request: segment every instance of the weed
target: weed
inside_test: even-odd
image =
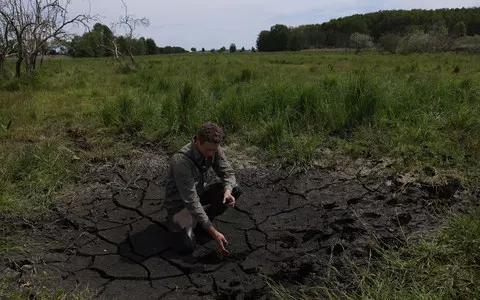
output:
[[[345,105],[347,112],[347,118],[345,122],[345,127],[350,128],[366,124],[373,122],[373,118],[376,112],[378,103],[381,101],[380,93],[374,82],[363,73],[351,77],[346,97],[345,98]]]
[[[281,117],[282,116],[277,116],[277,117],[265,122],[263,131],[259,139],[259,144],[265,149],[274,153],[278,152],[286,137],[286,128],[285,123]]]
[[[252,81],[254,76],[252,71],[251,70],[246,68],[247,69],[242,69],[241,73],[237,80],[239,82],[250,82]]]
[[[134,73],[136,70],[136,68],[130,64],[126,63],[125,64],[121,64],[117,67],[116,71],[117,73],[126,75],[127,74]]]
[[[136,103],[133,97],[126,95],[122,95],[113,103],[105,106],[102,111],[102,117],[104,124],[108,126],[112,126],[116,128],[121,132],[132,134],[136,133],[142,129],[144,125],[144,121],[141,117],[137,112],[136,107]]]
[[[181,145],[201,122],[215,119],[229,133],[246,142],[246,146],[259,146],[275,155],[290,153],[292,161],[314,159],[315,141],[321,140],[335,145],[335,150],[345,154],[380,157],[386,155],[400,159],[402,168],[429,166],[442,173],[442,168],[455,168],[461,177],[473,182],[478,181],[480,126],[478,115],[479,91],[478,75],[458,79],[450,70],[457,64],[463,74],[477,74],[478,66],[474,55],[466,55],[460,60],[444,54],[404,56],[363,55],[360,60],[345,53],[270,53],[266,54],[166,56],[139,58],[135,69],[126,69],[118,73],[118,67],[98,59],[64,60],[60,69],[57,62],[44,61],[44,70],[34,78],[0,78],[0,156],[10,162],[0,165],[2,184],[1,198],[5,208],[14,204],[19,195],[20,186],[34,173],[50,172],[48,167],[31,157],[39,156],[40,135],[60,146],[71,147],[60,135],[65,126],[82,128],[96,144],[88,153],[75,153],[81,163],[93,157],[113,157],[118,134],[122,134],[122,142],[155,141],[164,146]],[[34,188],[27,198],[36,193],[43,195],[42,189]],[[18,153],[18,159],[14,159],[7,153]],[[70,168],[60,168],[58,172],[69,172]],[[355,71],[366,67],[369,71]],[[430,72],[437,65],[437,72]]]
[[[184,130],[188,132],[190,128],[190,124],[189,120],[189,116],[192,110],[194,110],[196,105],[196,98],[194,90],[194,86],[189,82],[185,81],[180,89],[178,101],[180,110],[180,114],[182,122],[182,126]]]
[[[411,63],[406,69],[407,72],[413,73],[417,73],[419,70],[419,65],[417,61],[415,61]]]
[[[374,246],[374,251],[378,258],[373,266],[366,268],[350,265],[351,274],[348,290],[343,285],[333,282],[328,282],[323,286],[303,288],[304,293],[294,294],[272,281],[268,281],[271,292],[276,299],[309,299],[315,294],[314,298],[325,299],[477,299],[480,295],[480,270],[478,266],[480,261],[480,211],[477,209],[465,215],[451,215],[444,226],[437,230],[417,244],[408,244],[396,250],[392,249],[383,249],[379,246]]]

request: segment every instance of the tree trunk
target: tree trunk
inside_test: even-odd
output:
[[[28,76],[32,75],[31,74],[31,67],[32,69],[31,64],[30,55],[26,54],[28,55],[25,55],[25,74]]]
[[[16,70],[15,77],[20,78],[21,76],[21,67],[23,59],[23,56],[19,56],[16,62]]]
[[[5,71],[5,55],[2,53],[0,53],[0,74],[3,74]]]
[[[32,54],[31,58],[31,62],[33,74],[35,74],[36,70],[36,65],[38,54],[39,53],[36,53]]]
[[[134,64],[135,66],[135,62],[134,57],[131,51],[130,51],[129,55],[133,66]]]
[[[41,55],[40,64],[40,72],[42,70],[44,58],[44,54],[42,51]]]
[[[27,75],[32,76],[36,75],[35,74],[36,62],[37,54],[35,53],[31,53],[31,54],[27,56],[26,63],[26,71]]]

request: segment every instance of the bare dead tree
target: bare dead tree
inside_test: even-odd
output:
[[[133,54],[133,42],[135,30],[140,26],[147,27],[151,24],[147,18],[136,18],[135,16],[128,14],[128,8],[124,0],[121,0],[125,12],[123,16],[120,17],[118,22],[113,25],[122,29],[124,33],[127,44],[127,54],[130,58],[132,65],[135,65],[135,60]],[[116,42],[114,48],[118,51],[118,46]]]
[[[115,36],[115,31],[112,31],[112,36],[106,38],[107,43],[103,43],[101,46],[106,50],[111,52],[115,62],[115,66],[118,61],[123,67],[126,63],[120,58],[124,56],[124,55],[120,50],[120,48],[118,44],[116,34]]]
[[[0,9],[0,14],[2,18],[6,23],[9,31],[11,30],[16,40],[16,46],[15,50],[17,58],[16,65],[16,77],[20,77],[21,71],[21,66],[24,58],[23,43],[23,37],[26,30],[31,24],[31,22],[24,13],[23,13],[25,9],[23,4],[21,1],[11,0],[4,0]]]
[[[12,35],[11,26],[7,19],[4,18],[3,14],[1,14],[1,5],[0,8],[0,74],[5,73],[5,65],[6,59],[12,52],[15,46],[14,38]]]
[[[79,14],[70,18],[68,15],[68,9],[72,0],[30,0],[30,3],[35,5],[31,10],[34,15],[34,26],[30,26],[27,31],[26,45],[25,50],[28,55],[26,66],[27,74],[33,74],[35,71],[37,57],[41,50],[49,40],[56,39],[65,39],[69,33],[66,30],[67,26],[72,25],[83,25],[88,28],[87,22],[93,18],[86,14]]]
[[[87,14],[79,14],[72,17],[68,16],[68,9],[72,0],[2,0],[3,5],[0,13],[10,26],[16,38],[17,42],[16,53],[17,53],[16,76],[20,78],[21,72],[21,64],[25,58],[26,73],[31,76],[35,73],[37,57],[41,50],[47,42],[53,39],[60,39],[64,38],[68,35],[67,28],[70,25],[82,25],[87,26],[87,22],[94,18]]]

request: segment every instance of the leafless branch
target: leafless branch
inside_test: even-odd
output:
[[[20,77],[20,68],[23,60],[25,60],[27,72],[31,73],[35,73],[35,63],[38,55],[48,42],[56,39],[60,39],[68,35],[67,27],[74,24],[88,27],[87,23],[94,18],[89,14],[79,14],[72,17],[68,17],[68,11],[72,0],[0,0],[0,16],[2,20],[6,25],[5,30],[15,37],[16,43],[17,60],[16,75]]]

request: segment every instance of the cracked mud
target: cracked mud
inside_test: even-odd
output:
[[[36,273],[44,272],[59,287],[72,291],[77,285],[87,286],[101,299],[197,299],[255,299],[265,297],[267,290],[263,275],[290,288],[297,284],[321,284],[326,277],[346,280],[344,258],[346,254],[358,265],[367,264],[371,255],[370,244],[372,238],[384,246],[400,244],[413,233],[432,228],[436,221],[435,210],[441,207],[465,207],[469,200],[461,195],[461,188],[454,184],[435,189],[418,184],[402,185],[396,175],[379,177],[371,176],[355,176],[336,171],[316,170],[301,174],[288,174],[282,171],[243,168],[237,169],[237,177],[245,190],[235,209],[230,209],[214,221],[215,227],[227,237],[230,255],[221,256],[213,240],[203,237],[192,256],[180,256],[171,251],[164,223],[165,213],[162,208],[166,158],[153,155],[142,160],[101,167],[94,171],[89,179],[79,183],[68,204],[58,208],[61,218],[42,227],[38,240],[49,243],[38,253],[36,262],[19,258],[10,262],[8,267],[17,271],[21,280],[27,280],[33,264]]]

